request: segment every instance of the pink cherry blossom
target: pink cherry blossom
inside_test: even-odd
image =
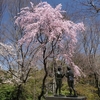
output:
[[[59,47],[59,54],[55,55],[56,56],[60,58],[61,57],[65,59],[66,61],[66,63],[68,63],[72,61],[71,58],[74,52],[75,46],[77,42],[77,38],[76,37],[78,32],[83,32],[81,31],[85,30],[84,25],[83,23],[75,23],[69,20],[65,19],[64,18],[61,13],[62,13],[65,11],[61,10],[61,4],[58,5],[54,8],[49,4],[46,2],[42,2],[35,6],[34,5],[31,1],[31,7],[26,7],[21,9],[20,13],[18,15],[15,20],[15,24],[16,24],[23,29],[23,31],[25,34],[19,41],[20,44],[26,43],[27,45],[29,41],[30,42],[31,37],[34,41],[38,41],[33,43],[32,47],[34,47],[35,43],[39,44],[38,45],[38,46],[44,44],[48,47],[47,44],[49,44],[54,40],[59,42],[56,43],[56,47]],[[44,41],[41,40],[40,42],[39,39],[40,39],[39,36],[43,38],[48,38],[48,43],[45,43],[45,39]],[[77,71],[80,70],[76,67],[75,66],[77,76],[80,76],[80,73]],[[50,50],[50,46],[48,49]],[[59,40],[58,38],[59,36]],[[44,43],[41,43],[42,42]],[[40,52],[39,53],[40,55]],[[42,52],[41,53],[42,55]]]
[[[75,77],[83,75],[85,78],[86,75],[82,72],[80,68],[72,62],[71,61],[71,65],[73,68]]]

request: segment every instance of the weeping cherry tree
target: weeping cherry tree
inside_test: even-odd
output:
[[[15,17],[15,24],[23,30],[24,36],[23,34],[22,38],[18,41],[20,46],[24,43],[27,48],[31,40],[31,44],[30,51],[34,50],[33,51],[35,54],[33,58],[34,60],[33,64],[39,64],[39,63],[41,60],[45,73],[43,80],[41,92],[39,96],[38,97],[39,100],[41,100],[41,98],[44,94],[45,84],[46,78],[48,74],[47,67],[47,61],[54,53],[55,51],[55,58],[58,59],[64,58],[66,63],[70,64],[70,63],[74,63],[71,58],[72,58],[77,40],[76,36],[78,35],[76,34],[85,30],[84,27],[83,23],[75,23],[69,20],[64,19],[62,13],[65,13],[65,11],[61,10],[61,4],[58,5],[54,8],[49,4],[46,2],[42,2],[35,6],[34,5],[32,2],[30,2],[31,6],[29,7],[25,7],[21,9],[20,13],[17,14],[19,15]],[[75,72],[75,75],[80,76],[80,71],[79,67],[74,64],[73,64],[73,68]]]

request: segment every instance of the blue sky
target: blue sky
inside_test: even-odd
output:
[[[39,0],[43,2],[45,1],[50,4],[52,7],[55,7],[56,5],[58,5],[58,4],[62,4],[62,10],[65,10],[68,16],[69,15],[69,16],[73,16],[73,15],[76,16],[76,19],[78,19],[79,20],[78,17],[80,16],[80,20],[82,16],[84,16],[85,13],[85,8],[87,8],[79,3],[81,1],[85,2],[86,0]],[[6,23],[6,20],[8,17],[7,17],[7,12],[4,13],[4,20],[3,20]],[[89,13],[88,12],[86,16],[89,16]],[[74,19],[70,19],[74,21]],[[79,14],[81,14],[79,15]],[[83,9],[84,9],[84,10]],[[82,10],[83,10],[83,11]],[[100,19],[100,18],[99,18]]]
[[[76,11],[79,15],[79,12],[81,14],[82,12],[81,8],[82,9],[81,3],[80,5],[80,0],[79,1],[77,0],[42,0],[42,2],[46,1],[48,3],[53,7],[54,7],[59,4],[62,4],[62,10],[65,10],[67,14],[67,15],[72,16],[73,16],[74,13],[76,17],[77,20],[78,16],[77,18],[78,15],[76,15]],[[86,0],[81,0],[81,1],[85,1]],[[74,19],[70,19],[73,20],[74,22]],[[80,15],[81,16],[83,15]]]
[[[67,8],[69,7],[70,6],[71,8],[71,5],[73,10],[73,6],[75,6],[77,2],[73,0],[42,0],[42,2],[45,1],[50,4],[50,5],[54,7],[59,4],[62,4],[62,8],[63,10]],[[67,7],[67,6],[68,6],[68,7]]]
[[[74,10],[80,9],[80,5],[78,1],[77,3],[76,0],[42,0],[42,2],[46,1],[48,3],[53,7],[54,7],[59,4],[62,4],[62,10],[64,10],[68,12],[68,13],[71,12],[69,13],[74,12],[76,11]]]
[[[65,4],[69,1],[72,1],[70,0],[43,0],[41,1],[46,1],[53,6],[57,5],[61,3],[64,9]]]
[[[43,2],[45,1],[51,5],[53,7],[54,7],[59,4],[62,4],[62,10],[65,10],[67,4],[72,4],[72,1],[74,0],[39,0]],[[3,22],[6,23],[8,20],[8,14],[7,9],[4,14]],[[71,10],[72,12],[72,9]]]
[[[85,2],[87,0],[79,0],[79,1],[77,0],[41,0],[42,2],[46,1],[48,3],[53,7],[54,7],[59,4],[62,4],[62,9],[70,12],[75,12],[77,10],[81,9],[82,7],[80,3],[80,1],[83,1]]]

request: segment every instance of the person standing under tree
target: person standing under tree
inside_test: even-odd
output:
[[[69,87],[70,95],[68,96],[72,96],[72,93],[73,91],[74,93],[73,97],[74,95],[76,97],[77,96],[76,92],[74,88],[74,74],[70,67],[67,67],[67,71],[65,75],[67,79],[67,82]]]

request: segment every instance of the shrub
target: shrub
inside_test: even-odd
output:
[[[76,87],[77,94],[80,96],[84,96],[88,99],[86,100],[100,100],[99,96],[97,94],[97,89],[94,87],[88,84],[78,84]]]
[[[14,90],[15,89],[13,85],[9,84],[1,84],[0,87],[0,100],[12,100],[12,94]]]

